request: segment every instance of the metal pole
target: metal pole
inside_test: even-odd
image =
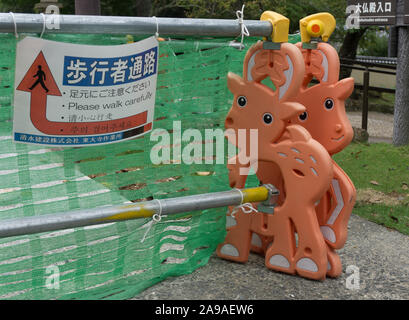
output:
[[[155,34],[158,25],[160,35],[187,36],[219,36],[234,37],[241,34],[241,28],[239,22],[233,19],[205,19],[171,18],[133,17],[72,15],[59,15],[59,29],[46,29],[45,33],[76,33],[99,34],[103,33],[112,34]],[[39,14],[22,14],[14,13],[18,33],[41,33],[44,23],[43,17]],[[251,20],[245,20],[244,22],[251,36],[262,37],[266,37],[271,36],[273,29],[271,23],[267,21]],[[8,13],[0,13],[0,32],[7,33],[13,33],[15,29],[12,15]]]
[[[362,129],[366,130],[367,132],[368,124],[368,119],[369,99],[369,94],[370,74],[368,68],[364,71],[363,84],[363,99],[362,118]]]
[[[250,202],[258,202],[267,200],[269,196],[269,185],[261,187],[241,190],[235,189],[228,191],[157,200],[148,201],[135,204],[124,205],[105,207],[52,214],[47,215],[14,219],[0,220],[0,238],[31,234],[72,228],[141,218],[147,218],[151,217],[155,214],[168,215],[193,211],[230,206]]]

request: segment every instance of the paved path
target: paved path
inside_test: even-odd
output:
[[[368,132],[370,137],[369,142],[382,142],[391,143],[393,135],[393,115],[376,112],[369,112],[368,117]],[[361,128],[362,112],[358,111],[356,112],[349,112],[347,114],[352,126],[355,127]]]
[[[356,216],[352,215],[349,225],[349,236],[346,246],[339,252],[343,263],[343,273],[339,279],[327,279],[322,282],[308,280],[271,271],[265,268],[263,258],[252,254],[247,264],[232,263],[213,256],[207,265],[188,275],[168,279],[144,291],[133,299],[204,299],[208,300],[239,299],[344,299],[409,299],[409,237],[395,231],[390,230]],[[360,290],[351,290],[346,288],[346,280],[351,275],[346,273],[347,266],[354,266],[359,267],[360,281]]]

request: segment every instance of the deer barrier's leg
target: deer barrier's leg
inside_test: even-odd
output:
[[[294,251],[294,242],[291,236],[292,234],[292,227],[288,218],[283,214],[279,212],[272,214],[261,214],[253,216],[252,226],[252,230],[258,234],[262,235],[265,238],[274,239],[268,245],[265,256],[265,264],[267,268],[274,270],[291,274],[295,274],[295,270],[292,258]]]
[[[297,273],[304,277],[318,280],[325,279],[328,268],[327,246],[320,231],[314,208],[304,208],[303,215],[292,215],[291,220],[292,218],[298,237],[298,243],[296,253],[294,257]]]
[[[348,228],[348,223],[356,198],[356,190],[351,180],[341,168],[334,162],[334,178],[331,184],[331,191],[334,204],[329,211],[326,218],[325,223],[321,224],[321,230],[328,245],[334,249],[339,249],[343,247],[347,239]]]
[[[327,269],[327,276],[332,278],[336,278],[340,276],[342,272],[342,264],[339,255],[332,248],[328,247],[327,256],[328,260]]]
[[[250,228],[251,218],[251,214],[244,213],[240,208],[234,215],[228,214],[226,217],[227,234],[224,242],[219,245],[216,251],[217,255],[222,258],[228,260],[239,262],[247,262],[250,250],[251,232]],[[229,208],[231,213],[232,208]]]
[[[266,236],[260,235],[256,233],[253,233],[251,241],[251,252],[253,252],[257,254],[264,255],[268,247],[273,241],[273,237]]]

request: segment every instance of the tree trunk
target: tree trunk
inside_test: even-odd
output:
[[[340,49],[339,54],[340,58],[355,60],[360,39],[361,39],[367,29],[366,27],[360,29],[347,32],[344,39],[343,43]],[[347,78],[351,76],[352,70],[349,68],[342,68],[341,66],[340,77],[342,79]],[[353,64],[350,62],[341,62],[344,64]]]
[[[393,142],[395,146],[397,146],[409,144],[409,75],[409,27],[398,27],[398,41],[399,45],[398,50],[398,65],[396,73],[396,89],[395,100],[394,119]]]
[[[152,6],[151,0],[135,0],[135,11],[134,9],[135,16],[145,17],[149,17],[153,15],[151,14]]]
[[[75,14],[78,15],[101,15],[101,11],[100,0],[75,0]]]

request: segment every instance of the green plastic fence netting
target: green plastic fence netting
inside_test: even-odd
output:
[[[142,243],[150,218],[10,238],[0,239],[0,299],[126,299],[134,296],[144,289],[168,277],[186,274],[205,264],[225,235],[225,208],[168,217],[154,224]],[[151,141],[150,134],[133,140],[104,146],[60,149],[13,143],[12,137],[13,96],[16,38],[11,34],[0,34],[0,224],[2,219],[33,216],[152,199],[157,199],[228,190],[228,181],[226,165],[198,164],[188,165],[175,161],[166,165],[152,165],[149,152],[158,141]],[[166,129],[172,134],[174,121],[181,121],[182,130],[190,128],[198,129],[203,133],[205,129],[223,129],[225,117],[232,103],[232,97],[226,85],[227,72],[242,73],[242,63],[246,50],[238,50],[228,45],[231,39],[191,39],[161,42],[154,127]],[[88,44],[109,45],[126,43],[129,37],[104,35],[50,35],[44,37],[51,40]],[[190,142],[172,141],[170,149],[179,143],[183,147]],[[247,48],[258,39],[248,38],[245,43]],[[258,184],[254,177],[249,183]]]

